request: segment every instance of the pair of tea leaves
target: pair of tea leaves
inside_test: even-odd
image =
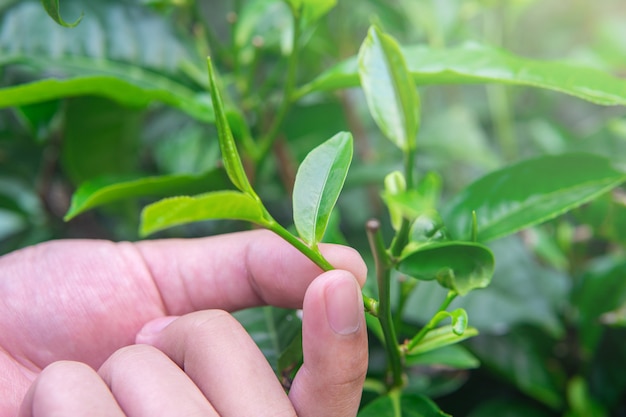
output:
[[[276,224],[265,208],[248,180],[226,117],[222,98],[217,83],[213,67],[209,58],[208,65],[212,99],[215,112],[220,146],[225,169],[231,181],[239,191],[217,191],[193,197],[186,196],[166,199],[148,206],[143,210],[141,233],[145,235],[176,225],[202,220],[217,219],[231,219],[248,221],[272,229]],[[293,195],[294,222],[300,238],[312,249],[316,249],[323,236],[344,183],[353,154],[352,137],[350,133],[340,132],[311,151],[301,164],[296,176]]]

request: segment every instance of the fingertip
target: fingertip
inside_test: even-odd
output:
[[[361,294],[358,280],[351,272],[343,270],[333,270],[320,275],[310,286],[305,296],[303,311],[303,344],[304,362],[293,383],[290,395],[299,417],[317,416],[334,417],[356,415],[359,404],[368,361],[367,335]]]

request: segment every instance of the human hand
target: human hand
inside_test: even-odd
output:
[[[68,241],[50,242],[0,257],[0,416],[15,416],[23,400],[20,416],[44,416],[56,411],[63,415],[118,416],[169,415],[248,416],[348,416],[356,414],[367,364],[367,338],[358,286],[365,282],[366,270],[361,258],[350,248],[325,244],[321,251],[338,270],[324,273],[282,239],[264,230],[201,239],[149,241],[134,244],[99,241]],[[240,325],[226,312],[263,304],[304,309],[303,334],[304,363],[287,396],[264,358]]]

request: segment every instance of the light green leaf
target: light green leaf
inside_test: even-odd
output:
[[[302,15],[303,22],[307,25],[313,23],[326,14],[333,8],[334,8],[338,0],[286,0],[294,12]]]
[[[395,204],[390,201],[390,199],[400,194],[406,193],[406,181],[403,175],[400,171],[393,171],[386,176],[384,180],[385,190],[383,195],[389,211],[392,227],[397,231],[400,229],[403,218],[403,210]]]
[[[82,76],[65,79],[48,79],[0,89],[0,108],[11,107],[43,102],[55,99],[80,96],[98,96],[108,98],[124,105],[135,107],[145,107],[152,102],[158,101],[176,108],[200,120],[209,122],[213,120],[213,110],[210,104],[203,95],[194,93],[185,87],[176,84],[164,78],[156,76],[137,82],[121,79],[113,76],[98,75],[94,76]]]
[[[83,15],[77,18],[77,20],[72,23],[68,23],[64,21],[60,14],[59,5],[59,0],[41,0],[42,5],[51,18],[56,21],[59,25],[70,28],[77,26],[83,18]]]
[[[626,174],[617,168],[606,158],[589,154],[574,153],[552,156],[544,156],[524,161],[491,173],[476,181],[451,200],[444,208],[442,213],[445,223],[453,237],[462,239],[469,238],[472,226],[472,211],[476,211],[478,228],[478,241],[487,241],[496,239],[554,218],[599,196],[626,181]]]
[[[419,394],[401,393],[397,390],[387,395],[382,396],[373,401],[366,406],[358,413],[358,417],[450,417],[449,415],[440,410],[436,404],[428,398]]]
[[[480,361],[466,349],[460,345],[456,344],[454,345],[450,345],[434,350],[419,354],[412,355],[405,357],[405,362],[407,366],[422,365],[427,365],[444,366],[456,369],[474,369],[480,367]]]
[[[418,85],[496,83],[536,87],[560,92],[603,105],[626,105],[626,81],[597,69],[567,62],[534,60],[518,56],[503,50],[474,43],[468,43],[458,47],[445,49],[422,46],[407,47],[403,49],[408,68]],[[328,91],[359,86],[358,64],[356,58],[351,58],[330,69],[297,92],[298,97],[314,91]]]
[[[141,227],[140,234],[144,236],[174,226],[199,221],[215,219],[224,219],[243,220],[263,225],[265,221],[263,208],[260,203],[249,195],[234,191],[218,191],[192,197],[184,196],[168,198],[152,204],[144,208],[141,215]]]
[[[308,246],[315,247],[322,240],[332,211],[336,203],[344,183],[351,162],[353,151],[353,142],[352,135],[347,132],[340,132],[311,151],[305,158],[301,164],[296,175],[293,194],[294,223],[299,235]]]
[[[212,99],[215,115],[220,147],[225,169],[230,179],[237,188],[248,195],[256,195],[249,182],[244,169],[230,128],[220,92],[217,83],[211,60],[209,57],[207,61],[209,81]]]
[[[398,270],[412,277],[422,280],[437,280],[440,285],[453,291],[462,296],[475,289],[487,287],[491,281],[495,265],[493,254],[487,247],[477,243],[471,242],[449,241],[451,242],[435,242],[420,246],[416,249],[412,249],[411,244],[407,246],[398,265]]]
[[[406,357],[409,358],[414,355],[418,355],[427,352],[438,349],[445,346],[451,345],[475,336],[478,335],[478,330],[473,327],[467,327],[461,335],[455,333],[452,325],[446,325],[434,329],[428,332],[424,338],[420,341],[418,345],[409,352],[407,352]]]
[[[401,149],[405,151],[415,148],[415,141],[419,125],[420,102],[415,85],[407,68],[402,52],[394,39],[374,26],[369,29],[368,34],[360,49],[358,70],[361,84],[372,116],[383,133],[388,138]]]
[[[149,196],[162,197],[180,195],[191,195],[229,187],[228,180],[222,169],[216,169],[201,175],[191,175],[185,174],[127,179],[104,177],[100,177],[82,184],[72,197],[71,205],[64,219],[67,221],[88,210],[109,203],[125,199]]]

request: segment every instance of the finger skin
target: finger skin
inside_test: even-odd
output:
[[[147,321],[167,315],[179,315],[206,308],[216,308],[231,311],[254,305],[269,304],[286,307],[300,307],[307,286],[322,271],[286,242],[271,232],[259,230],[199,239],[144,241],[136,244],[89,240],[70,240],[47,242],[0,257],[0,372],[6,368],[21,376],[10,380],[0,377],[0,415],[16,415],[19,405],[14,398],[22,398],[37,374],[51,362],[67,359],[83,362],[96,369],[115,351],[134,342],[135,335]],[[357,252],[350,248],[334,245],[319,245],[322,251],[332,265],[351,271],[362,284],[365,280],[367,268]]]
[[[367,331],[363,311],[359,284],[353,275],[346,271],[335,270],[323,274],[312,283],[306,293],[303,310],[303,343],[304,363],[294,379],[289,396],[299,417],[343,417],[356,416],[359,405],[368,363]],[[338,334],[336,316],[333,330],[333,319],[329,314],[332,302],[336,313],[340,313],[339,324],[344,326],[344,331]],[[358,314],[358,325],[353,327],[347,317],[351,314]],[[341,299],[332,299],[336,296],[344,297],[343,304]]]
[[[126,416],[139,417],[170,416],[189,416],[220,417],[204,396],[182,369],[175,364],[164,354],[151,346],[145,345],[134,345],[117,350],[103,365],[98,372],[109,387]]]
[[[61,361],[48,366],[39,376],[28,392],[18,415],[19,417],[76,416],[105,417],[125,417],[113,396],[104,382],[93,369],[84,364],[77,362]]]
[[[157,334],[151,336],[143,332],[142,340],[162,351],[183,369],[203,393],[221,417],[253,416],[258,417],[296,417],[295,412],[279,381],[264,356],[245,330],[233,316],[221,310],[209,310],[188,314],[174,321]]]

